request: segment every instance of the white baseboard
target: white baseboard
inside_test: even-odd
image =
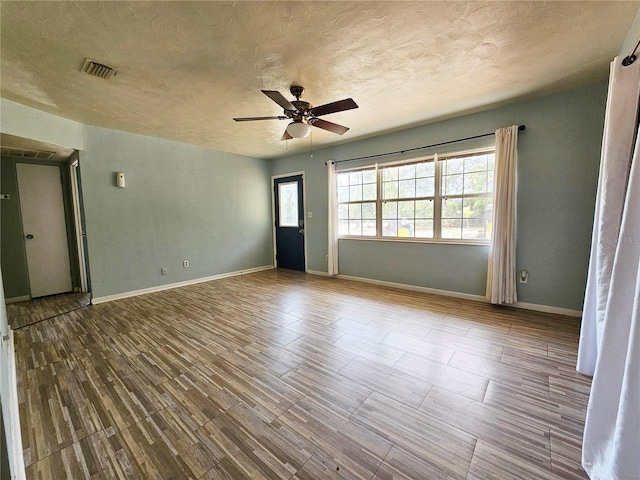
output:
[[[2,396],[2,409],[7,447],[7,455],[9,462],[10,472],[12,480],[24,480],[26,477],[22,445],[16,375],[15,362],[14,336],[13,331],[9,329],[7,336],[2,339],[2,351],[0,354],[2,357],[3,368],[1,384]]]
[[[438,295],[458,298],[475,301],[486,302],[485,297],[477,295],[431,288],[399,283],[346,275],[338,274],[337,278],[374,284],[395,288],[407,290],[416,291]]]
[[[229,277],[257,272],[265,270],[273,269],[274,265],[267,265],[265,266],[257,267],[205,277],[168,284],[126,292],[105,296],[92,298],[91,303],[95,305],[96,304],[108,302],[115,300],[157,292],[171,289],[210,281]]]
[[[582,318],[582,311],[580,310],[569,309],[544,305],[521,302],[517,302],[513,304],[507,306],[517,308],[536,311],[546,313],[556,314],[561,315]]]
[[[306,273],[314,275],[325,276],[325,277],[329,276],[327,272],[312,270],[307,270],[307,272]]]
[[[5,304],[8,304],[21,302],[30,300],[32,298],[28,295],[23,296],[8,298],[5,300]]]
[[[392,282],[340,274],[336,278],[374,284],[395,288],[457,298],[485,303],[488,303],[487,299],[483,296],[459,292],[436,289],[432,288]],[[574,317],[582,317],[582,311],[550,306],[521,302],[516,302],[505,306],[510,307],[536,311],[546,313],[556,314]],[[326,272],[318,272],[317,274],[328,276]]]

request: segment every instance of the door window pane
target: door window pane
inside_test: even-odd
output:
[[[298,182],[289,182],[287,183],[281,183],[278,185],[279,193],[278,197],[279,201],[279,227],[298,227]]]

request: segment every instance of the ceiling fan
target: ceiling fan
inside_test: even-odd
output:
[[[292,120],[285,130],[281,140],[288,140],[294,138],[304,138],[309,134],[311,125],[340,135],[344,134],[350,128],[318,118],[318,117],[332,113],[358,108],[354,100],[350,98],[326,104],[317,107],[313,107],[307,102],[299,100],[304,90],[302,86],[290,86],[290,92],[297,99],[289,102],[280,92],[272,90],[260,90],[267,96],[279,105],[284,109],[284,115],[274,116],[234,118],[236,122],[263,120]]]

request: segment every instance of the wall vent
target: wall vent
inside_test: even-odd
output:
[[[109,79],[115,76],[118,72],[118,68],[112,67],[95,61],[87,58],[84,63],[80,71],[89,75],[90,75],[105,79]]]
[[[10,156],[27,158],[31,159],[50,160],[54,159],[55,155],[55,152],[40,150],[33,150],[21,148],[17,148],[8,146],[2,146],[0,149],[0,156]]]

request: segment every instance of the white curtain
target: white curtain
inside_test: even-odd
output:
[[[516,243],[516,190],[517,168],[517,147],[518,125],[499,129],[495,132],[496,140],[494,193],[493,230],[489,253],[486,296],[488,301],[494,304],[513,303],[517,302],[516,287],[516,267],[515,263]]]
[[[327,162],[328,182],[328,275],[332,276],[338,274],[338,241],[337,218],[337,203],[336,182],[335,163],[331,161]]]
[[[597,196],[588,276],[577,365],[578,371],[593,376],[583,439],[582,464],[592,480],[640,479],[640,161],[638,131],[638,118],[640,91],[640,61],[625,67],[621,63],[623,57],[618,57],[612,62]]]

